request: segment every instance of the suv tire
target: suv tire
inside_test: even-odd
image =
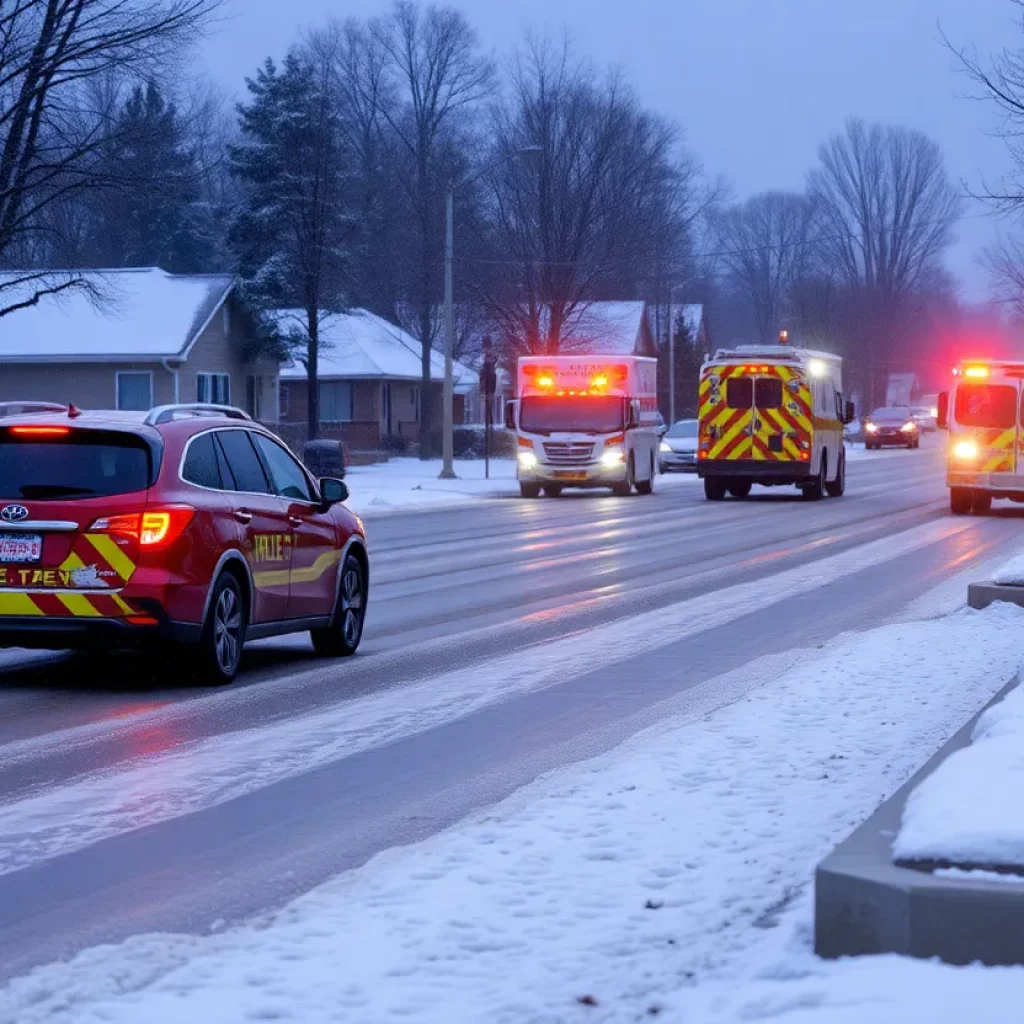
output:
[[[330,624],[322,629],[311,630],[310,635],[316,653],[322,657],[338,658],[354,656],[360,643],[364,625],[368,591],[366,576],[362,564],[356,556],[349,553],[343,562],[340,575],[338,596]]]
[[[227,685],[234,681],[240,665],[247,626],[247,614],[242,588],[234,575],[223,571],[215,583],[199,642],[189,652],[188,667],[201,683],[208,685]]]

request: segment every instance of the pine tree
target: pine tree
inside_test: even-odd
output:
[[[280,71],[270,59],[247,83],[251,101],[238,107],[242,141],[231,149],[232,168],[244,188],[243,206],[232,227],[231,237],[238,253],[245,294],[257,311],[296,307],[302,311],[304,336],[296,347],[308,371],[308,437],[316,438],[319,426],[318,366],[321,314],[342,308],[344,279],[349,255],[348,243],[354,225],[346,203],[348,158],[327,78],[327,71],[293,51],[287,56]],[[295,337],[285,339],[295,345]]]

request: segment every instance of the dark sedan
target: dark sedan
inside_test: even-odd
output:
[[[920,430],[908,407],[886,407],[875,410],[864,424],[865,448],[870,450],[890,446],[914,449],[919,447],[920,439]]]

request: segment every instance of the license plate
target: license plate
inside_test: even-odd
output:
[[[42,553],[42,535],[38,534],[6,533],[0,533],[0,563],[32,563],[40,561]]]
[[[574,471],[555,471],[554,476],[556,479],[570,481],[582,481],[586,480],[587,476],[586,472]]]

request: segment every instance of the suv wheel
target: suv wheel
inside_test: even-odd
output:
[[[199,642],[191,653],[190,666],[201,682],[212,685],[230,684],[236,676],[240,665],[247,624],[247,617],[241,586],[230,572],[223,572],[216,582]]]
[[[316,653],[323,657],[349,657],[355,654],[360,643],[364,625],[367,600],[367,586],[364,570],[358,558],[349,553],[342,566],[338,598],[331,623],[326,628],[313,630],[310,635]]]

